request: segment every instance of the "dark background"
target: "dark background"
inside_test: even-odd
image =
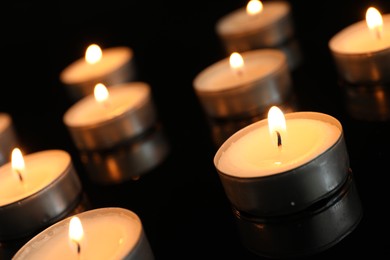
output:
[[[209,126],[193,90],[192,81],[201,70],[226,56],[214,30],[216,21],[229,12],[246,5],[246,1],[206,1],[107,1],[100,3],[93,1],[70,3],[64,0],[57,3],[43,3],[18,0],[1,7],[0,23],[1,33],[0,41],[1,51],[0,111],[10,113],[25,154],[48,149],[63,149],[71,153],[76,168],[84,185],[84,190],[94,208],[115,206],[128,208],[138,214],[142,220],[151,245],[157,259],[196,259],[214,256],[223,259],[260,259],[241,245],[231,210],[213,165],[213,158],[217,149],[213,142]],[[138,181],[109,186],[101,186],[89,181],[79,160],[79,156],[62,121],[62,116],[72,103],[68,98],[64,87],[59,80],[59,74],[67,65],[84,55],[85,48],[92,43],[97,43],[103,48],[125,45],[133,48],[139,74],[138,79],[151,85],[160,120],[165,130],[172,149],[166,160]],[[388,120],[362,120],[349,113],[343,91],[338,84],[338,79],[328,46],[329,39],[343,28],[364,18],[366,9],[370,6],[376,6],[383,14],[390,11],[390,4],[385,1],[305,1],[291,0],[296,36],[303,53],[303,62],[296,70],[292,71],[294,90],[298,100],[299,110],[323,112],[338,118],[343,126],[352,169],[364,210],[364,216],[356,229],[338,244],[311,259],[352,258],[364,255],[379,259],[389,255],[388,244],[389,227],[387,223],[389,158],[390,126]]]

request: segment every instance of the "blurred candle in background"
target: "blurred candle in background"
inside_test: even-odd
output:
[[[77,60],[73,62],[69,65],[61,72],[60,77],[61,82],[65,85],[67,91],[72,101],[76,101],[92,93],[94,88],[97,83],[102,83],[106,85],[112,85],[131,81],[135,80],[137,72],[133,50],[129,47],[123,46],[107,48],[102,50],[98,44],[92,44],[85,50],[85,57]]]
[[[295,31],[291,13],[291,7],[289,3],[285,1],[264,1],[252,0],[247,3],[246,7],[241,8],[233,11],[220,18],[216,23],[215,30],[223,45],[227,53],[240,52],[263,48],[277,48],[285,53],[290,69],[294,69],[299,65],[301,58],[299,47],[297,42],[294,38]]]

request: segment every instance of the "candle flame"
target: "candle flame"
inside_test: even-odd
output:
[[[100,47],[96,44],[91,44],[87,49],[85,54],[85,58],[86,62],[90,64],[94,64],[100,61],[102,57],[102,51]]]
[[[277,142],[278,147],[281,147],[282,140],[283,134],[287,133],[286,132],[286,121],[283,113],[278,107],[274,106],[272,106],[269,111],[268,114],[268,122],[269,130],[272,140],[276,140]]]
[[[382,16],[379,11],[375,8],[374,7],[370,7],[367,9],[366,16],[366,22],[369,29],[374,32],[378,39],[382,38],[383,25],[383,21]]]
[[[11,159],[11,164],[13,171],[15,171],[17,173],[20,180],[21,181],[23,181],[22,174],[22,173],[25,169],[25,164],[21,150],[18,148],[14,148],[12,152]]]
[[[247,14],[250,15],[255,15],[259,13],[263,10],[263,5],[261,1],[257,0],[250,0],[247,5],[246,8]]]
[[[104,84],[100,83],[99,83],[95,85],[94,90],[94,94],[95,100],[99,103],[104,103],[108,100],[109,96],[109,94],[108,90]]]
[[[230,56],[229,63],[230,61],[230,67],[231,67],[233,71],[235,71],[239,74],[241,73],[244,66],[244,61],[242,57],[239,53],[235,52],[233,52]]]
[[[75,216],[71,218],[69,225],[69,238],[71,242],[74,242],[78,244],[80,243],[84,235],[84,233],[82,225],[80,219],[76,216]]]

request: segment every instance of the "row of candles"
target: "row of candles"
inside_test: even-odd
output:
[[[219,119],[234,119],[267,112],[267,118],[236,131],[221,144],[214,158],[215,166],[237,219],[244,245],[257,254],[275,257],[321,250],[345,236],[360,220],[361,210],[353,183],[341,123],[332,116],[315,112],[299,112],[283,114],[277,106],[282,105],[291,94],[290,72],[297,64],[299,55],[291,46],[293,31],[289,4],[282,1],[264,2],[251,0],[247,7],[236,11],[219,20],[216,29],[231,56],[208,67],[194,79],[194,89],[207,116]],[[117,208],[95,209],[70,216],[82,197],[82,188],[68,152],[59,150],[43,151],[23,157],[19,149],[13,148],[12,160],[0,167],[0,240],[7,241],[31,235],[51,225],[31,240],[15,255],[15,259],[62,255],[81,255],[85,258],[105,254],[123,259],[153,259],[153,254],[142,228],[141,220],[130,210]],[[63,120],[80,152],[93,153],[130,143],[156,125],[157,117],[149,85],[143,82],[131,82],[136,72],[132,50],[126,47],[119,47],[102,50],[96,45],[90,45],[84,57],[65,68],[60,77],[75,103],[64,115]],[[389,37],[382,17],[376,9],[369,8],[366,19],[343,30],[330,40],[329,46],[341,77],[348,82],[370,84],[388,81],[388,65],[385,59],[389,54]],[[297,234],[296,227],[291,224],[292,219],[300,219],[300,225],[307,228],[318,222],[329,221],[337,208],[344,217],[350,215],[355,218],[349,223],[326,234],[307,248],[307,242],[314,239],[310,235],[304,236],[291,245],[291,233]],[[331,203],[332,213],[326,210],[335,197],[355,202],[354,207],[343,207]],[[302,213],[327,200],[322,212],[308,217]],[[126,167],[124,180],[139,177],[140,173]],[[106,176],[110,174],[108,169],[97,180],[115,180]],[[105,234],[104,247],[99,240],[100,231]],[[277,231],[279,238],[270,241],[271,233]],[[335,226],[340,226],[341,217],[334,217]],[[12,122],[6,117],[7,122],[2,129],[8,129]],[[30,215],[32,220],[26,222],[23,216]],[[90,171],[93,176],[99,166]],[[268,228],[258,229],[259,223]],[[278,218],[280,223],[268,222]],[[155,160],[160,162],[166,153]],[[91,247],[98,250],[87,250]]]

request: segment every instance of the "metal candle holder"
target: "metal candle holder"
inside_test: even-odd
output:
[[[214,159],[214,163],[227,196],[231,203],[236,209],[253,215],[265,217],[291,214],[302,210],[306,208],[327,196],[342,185],[346,180],[349,167],[349,159],[344,138],[342,131],[337,141],[328,149],[312,160],[296,168],[277,174],[266,176],[243,178],[230,175],[218,169],[218,161],[226,149],[233,143],[242,136],[256,128],[260,125],[268,123],[265,119],[244,128],[229,138],[220,148],[217,152]],[[286,119],[301,118],[314,119],[328,122],[342,130],[342,126],[338,120],[325,114],[312,112],[298,112],[285,115]]]
[[[208,116],[214,118],[241,118],[263,113],[272,105],[276,105],[284,103],[292,94],[292,80],[288,67],[286,57],[281,51],[272,49],[264,49],[258,50],[248,51],[241,54],[244,60],[260,60],[264,58],[273,58],[278,60],[279,64],[274,71],[255,79],[250,82],[246,82],[237,85],[231,88],[212,91],[202,89],[203,84],[215,74],[229,66],[228,58],[224,59],[210,66],[197,75],[193,82],[193,86],[201,104]]]
[[[8,241],[18,239],[29,236],[54,223],[74,210],[82,199],[82,186],[77,174],[70,159],[66,169],[52,183],[35,193],[27,197],[9,204],[0,207],[0,241]]]

